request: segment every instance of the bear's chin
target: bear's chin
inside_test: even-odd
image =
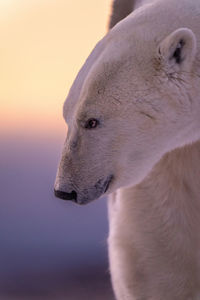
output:
[[[76,201],[73,201],[76,203],[80,205],[84,205],[89,203],[93,201],[98,199],[108,193],[109,193],[109,188],[112,182],[113,182],[114,176],[112,175],[110,175],[105,178],[103,178],[97,181],[97,183],[92,187],[83,191],[82,193],[78,193]]]

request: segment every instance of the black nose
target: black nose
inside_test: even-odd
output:
[[[54,195],[59,198],[65,200],[71,200],[75,202],[77,202],[77,193],[74,191],[73,191],[70,193],[68,193],[63,191],[55,190],[54,188]]]

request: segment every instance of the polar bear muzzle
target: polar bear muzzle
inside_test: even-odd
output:
[[[54,188],[54,195],[58,198],[62,199],[63,200],[67,200],[72,201],[76,203],[81,205],[86,204],[92,201],[97,199],[103,195],[108,191],[110,185],[113,180],[114,176],[112,175],[111,175],[106,178],[107,179],[103,178],[99,180],[98,180],[94,186],[83,191],[77,192],[74,190],[70,191],[72,192],[68,192],[58,189]]]

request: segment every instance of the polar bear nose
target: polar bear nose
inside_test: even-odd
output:
[[[73,190],[71,193],[69,193],[62,191],[54,189],[54,195],[59,198],[65,200],[70,200],[76,202],[77,202],[77,195],[76,191]]]

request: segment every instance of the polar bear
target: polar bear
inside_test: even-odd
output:
[[[110,24],[112,28],[96,46],[75,79],[63,108],[63,114],[68,126],[68,131],[57,173],[54,190],[57,197],[81,204],[85,204],[109,193],[109,234],[108,241],[111,278],[117,300],[200,300],[200,294],[200,111],[200,2],[196,0],[140,0],[136,1],[115,0]]]

